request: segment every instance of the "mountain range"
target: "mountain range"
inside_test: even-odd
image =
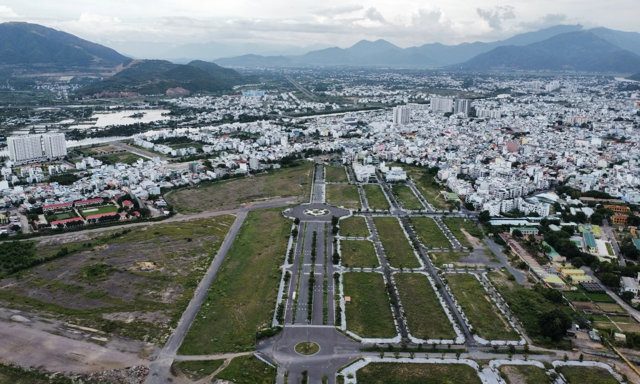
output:
[[[270,56],[248,55],[214,60],[220,65],[234,67],[356,66],[365,67],[440,68],[474,70],[502,70],[506,69],[529,70],[571,70],[605,72],[637,72],[640,68],[640,33],[618,31],[605,28],[585,29],[579,25],[559,25],[537,31],[517,35],[505,40],[486,43],[480,42],[445,45],[437,43],[405,48],[401,48],[385,40],[368,41],[363,40],[348,48],[333,47],[309,52],[303,55],[289,56]]]

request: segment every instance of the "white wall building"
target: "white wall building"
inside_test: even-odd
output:
[[[67,150],[65,137],[63,133],[53,133],[49,134],[44,134],[42,137],[43,146],[44,150],[44,155],[50,159],[61,158],[67,155]]]
[[[405,125],[409,123],[410,121],[410,108],[406,106],[398,106],[393,108],[393,124],[400,125]]]
[[[36,160],[40,160],[44,158],[44,154],[41,141],[41,135],[24,135],[22,136],[12,136],[7,139],[10,160],[17,162],[26,162]]]

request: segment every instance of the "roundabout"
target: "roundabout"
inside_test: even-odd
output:
[[[320,351],[320,346],[316,343],[308,341],[304,341],[306,342],[301,342],[296,345],[294,349],[296,353],[300,354],[301,355],[309,356],[314,355]]]
[[[307,209],[302,212],[306,215],[316,217],[325,216],[329,214],[330,213],[329,210],[325,209],[314,208],[312,209]]]

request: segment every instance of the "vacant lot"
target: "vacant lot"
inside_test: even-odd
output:
[[[217,379],[227,380],[235,383],[250,384],[271,384],[276,382],[276,369],[264,363],[252,355],[235,357],[227,367],[214,377],[214,381]]]
[[[375,253],[373,243],[367,240],[340,240],[340,245],[342,260],[342,265],[346,267],[375,267],[379,266],[379,263]]]
[[[618,382],[606,369],[598,368],[575,366],[563,366],[555,369],[563,375],[569,384],[583,384],[587,383],[610,384],[618,384]]]
[[[58,245],[55,238],[35,244],[38,257],[55,259],[0,280],[0,303],[4,306],[41,310],[54,316],[82,325],[96,328],[128,337],[143,339],[147,335],[152,342],[162,343],[180,316],[235,218],[230,215],[182,222],[178,226],[172,223],[84,235],[83,240],[65,242]]]
[[[339,225],[339,232],[341,236],[352,237],[368,237],[370,234],[368,229],[364,218],[359,216],[351,216],[344,219],[340,220]]]
[[[445,264],[455,264],[461,262],[462,258],[469,255],[468,253],[464,252],[430,252],[429,255],[433,262],[436,266],[441,267]]]
[[[343,167],[333,166],[325,166],[325,181],[330,182],[346,182],[348,181],[346,173]]]
[[[377,384],[479,384],[482,382],[474,369],[467,365],[463,364],[411,364],[389,363],[372,363],[357,371],[356,375],[358,383]]]
[[[107,213],[113,213],[118,211],[117,207],[113,205],[108,205],[104,206],[94,207],[89,207],[85,209],[81,209],[80,212],[83,216],[84,217],[90,216]]]
[[[424,208],[418,199],[414,194],[410,187],[402,185],[394,185],[392,188],[392,192],[402,207],[408,210],[419,210]]]
[[[224,362],[224,360],[205,360],[201,361],[183,361],[175,362],[171,368],[183,374],[191,380],[199,380],[211,374],[217,370]]]
[[[374,217],[373,219],[385,252],[387,259],[391,266],[398,268],[416,268],[421,266],[413,251],[397,219],[393,217]]]
[[[516,340],[519,338],[517,334],[489,298],[477,279],[472,274],[451,274],[446,277],[449,285],[455,297],[478,335],[487,340]]]
[[[374,210],[389,210],[390,206],[380,186],[376,184],[368,184],[363,186],[367,199],[370,208]]]
[[[459,218],[443,217],[442,220],[452,233],[464,247],[470,248],[474,248],[472,242],[479,242],[483,237],[482,230],[470,219]]]
[[[284,259],[291,222],[283,218],[280,209],[250,211],[199,312],[180,349],[180,354],[209,354],[219,352],[234,352],[254,349],[254,336],[256,331],[269,326],[275,306],[278,286],[281,275],[279,269]]]
[[[347,328],[358,335],[365,338],[394,338],[397,334],[394,323],[389,300],[386,291],[383,276],[377,273],[360,273],[351,272],[343,274],[344,296],[351,298],[351,302],[346,305],[346,318]]]
[[[406,316],[410,332],[415,337],[423,339],[455,339],[456,335],[453,328],[440,303],[427,277],[419,273],[407,274],[394,274],[395,280]]]
[[[506,376],[507,384],[551,384],[552,380],[546,374],[545,370],[533,365],[504,365],[500,367],[500,371]]]
[[[278,197],[304,197],[308,195],[312,164],[307,162],[298,166],[269,172],[261,175],[223,181],[211,182],[196,186],[171,191],[165,195],[168,202],[181,213],[197,212],[209,210],[223,210],[236,208],[242,204],[253,201]]]
[[[358,192],[358,188],[356,185],[342,184],[328,184],[326,187],[326,200],[329,205],[340,206],[354,210],[358,210],[361,208],[360,197]]]
[[[427,168],[402,164],[403,169],[407,172],[425,199],[437,209],[442,210],[449,209],[450,205],[441,195],[441,191],[449,189],[445,186],[441,185],[436,181],[434,172],[430,172]]]
[[[447,238],[437,225],[434,220],[428,217],[414,217],[410,219],[416,233],[424,245],[429,248],[447,248],[451,247],[451,244]]]

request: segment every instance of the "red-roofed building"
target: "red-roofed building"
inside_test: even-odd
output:
[[[82,207],[99,204],[102,204],[104,200],[101,198],[96,198],[92,199],[84,200],[79,200],[74,202],[75,207]]]
[[[43,212],[46,212],[59,210],[68,209],[72,208],[72,203],[58,203],[56,204],[52,204],[43,206]]]
[[[128,208],[129,208],[133,207],[133,203],[129,200],[125,200],[122,202],[122,206]]]
[[[52,227],[62,224],[65,226],[70,223],[79,223],[83,222],[83,219],[79,217],[75,217],[75,218],[64,219],[62,220],[58,220],[50,222],[50,223]]]

